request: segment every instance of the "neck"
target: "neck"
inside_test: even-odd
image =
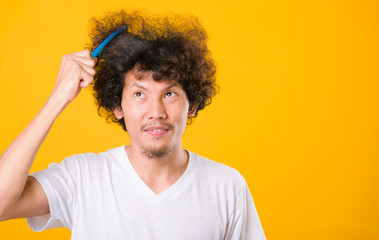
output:
[[[163,191],[173,184],[180,178],[187,168],[188,162],[189,157],[187,152],[180,147],[171,151],[170,154],[161,158],[149,158],[144,155],[142,150],[137,148],[131,145],[125,147],[130,163],[141,178],[153,191],[158,192]]]

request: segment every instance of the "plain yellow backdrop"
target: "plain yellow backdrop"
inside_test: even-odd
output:
[[[218,65],[218,83],[222,89],[211,105],[204,109],[188,128],[184,136],[184,147],[199,154],[236,168],[246,179],[251,190],[267,239],[295,240],[306,239],[363,239],[370,240],[379,239],[378,169],[379,151],[378,105],[379,75],[379,12],[377,1],[353,1],[235,0],[226,1],[192,0],[87,1],[27,1],[15,0],[2,3],[0,10],[0,152],[4,150],[41,109],[53,88],[63,55],[81,50],[88,41],[88,19],[102,15],[106,11],[121,8],[143,8],[155,13],[171,12],[197,15],[209,33],[209,46]],[[118,126],[106,124],[103,118],[98,117],[91,90],[87,89],[61,114],[41,147],[31,171],[44,169],[52,162],[60,162],[64,157],[83,152],[99,152],[128,143],[128,136]],[[0,239],[70,239],[70,232],[64,228],[35,233],[29,229],[24,218],[0,223]]]

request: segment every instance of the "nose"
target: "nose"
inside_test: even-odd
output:
[[[160,100],[156,99],[153,99],[149,102],[148,106],[148,110],[147,115],[148,119],[166,119],[167,117],[167,116],[164,103]]]

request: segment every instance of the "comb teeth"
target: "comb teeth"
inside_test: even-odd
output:
[[[128,31],[128,25],[126,25],[119,28],[119,29],[114,32],[103,41],[91,54],[91,57],[94,58],[98,56],[106,45],[115,37],[125,29]]]

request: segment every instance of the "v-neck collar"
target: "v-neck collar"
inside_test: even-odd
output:
[[[124,145],[118,149],[120,150],[121,163],[137,188],[141,194],[149,200],[154,202],[159,203],[166,201],[170,198],[175,196],[184,190],[185,190],[188,185],[192,179],[194,175],[195,170],[197,167],[197,159],[196,155],[187,150],[189,157],[188,163],[185,171],[177,181],[164,191],[158,194],[153,191],[142,179],[135,170],[130,161],[128,156]]]

